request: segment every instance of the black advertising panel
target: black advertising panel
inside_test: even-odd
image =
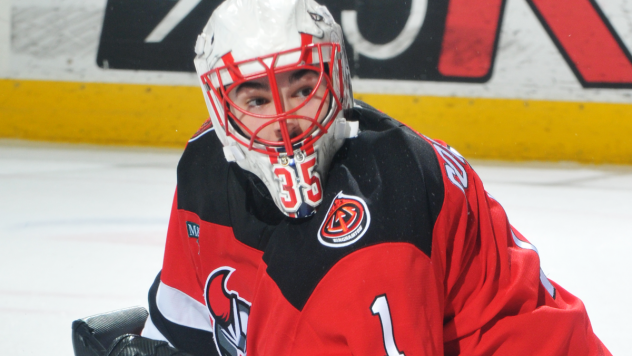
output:
[[[374,46],[364,50],[350,38],[345,38],[352,75],[362,78],[414,80],[439,80],[458,79],[453,75],[443,75],[438,68],[443,36],[449,3],[444,0],[374,0],[352,1],[323,0],[319,2],[328,8],[338,23],[342,23],[343,17],[348,18],[355,11],[355,26],[343,26],[346,37],[355,31],[366,44],[381,46],[383,54],[379,59],[366,56],[376,52]],[[119,69],[178,71],[194,71],[193,62],[195,41],[213,11],[221,2],[217,0],[108,0],[97,59],[98,66]],[[167,34],[156,42],[147,41],[153,32],[171,13],[171,25]],[[460,78],[467,81],[487,81],[490,69],[481,75]],[[403,40],[409,43],[392,50],[390,43]],[[183,6],[178,15],[172,16],[175,6]],[[490,37],[495,38],[498,25],[494,27]],[[489,59],[491,59],[494,48],[490,48]],[[411,30],[404,31],[407,25]],[[496,0],[500,4],[505,0]],[[497,15],[497,24],[501,18]]]
[[[326,6],[343,29],[352,75],[359,78],[431,81],[487,82],[491,77],[506,0],[320,0]],[[196,39],[213,11],[222,1],[214,0],[108,0],[97,58],[98,65],[103,68],[193,72],[193,50]],[[632,56],[594,0],[526,0],[580,82],[585,87],[632,88]],[[571,10],[573,17],[566,15]]]
[[[97,64],[103,68],[145,70],[194,72],[193,60],[194,54],[193,49],[197,37],[208,20],[212,12],[221,1],[193,1],[196,6],[187,13],[180,13],[170,27],[159,41],[148,41],[148,37],[161,23],[179,2],[188,1],[160,0],[108,0],[103,25],[97,57]]]

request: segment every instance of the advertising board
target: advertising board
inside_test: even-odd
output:
[[[389,0],[344,1],[322,0],[343,28],[356,97],[374,105],[425,134],[446,140],[469,157],[510,159],[571,160],[590,162],[632,163],[632,146],[622,134],[632,129],[632,3],[625,0]],[[9,50],[0,53],[2,95],[19,100],[5,100],[0,109],[8,119],[0,128],[0,136],[91,142],[182,146],[186,139],[205,118],[206,113],[192,65],[193,43],[219,0],[26,0],[18,2],[0,0],[0,6],[10,9],[9,28],[0,29],[0,45]],[[60,132],[38,132],[43,123],[33,117],[46,117],[49,121],[59,116]]]

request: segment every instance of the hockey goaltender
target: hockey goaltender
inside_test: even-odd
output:
[[[223,356],[342,355],[408,356],[421,355],[611,355],[594,333],[582,302],[542,274],[536,249],[509,222],[501,204],[485,191],[481,180],[463,157],[444,142],[428,138],[352,97],[351,83],[341,29],[326,8],[311,0],[226,0],[214,12],[195,45],[195,65],[211,119],[190,140],[179,163],[177,189],[170,218],[163,267],[149,292],[149,317],[143,308],[134,308],[78,320],[73,325],[73,339],[76,355],[219,355]]]

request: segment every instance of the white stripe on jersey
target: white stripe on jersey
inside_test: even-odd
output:
[[[209,312],[205,305],[184,293],[176,289],[165,284],[161,281],[157,291],[156,299],[156,303],[159,310],[165,318],[174,323],[188,327],[199,329],[212,332],[212,329]]]
[[[540,267],[540,278],[541,282],[547,291],[551,296],[551,297],[555,298],[555,288],[548,279],[542,269]],[[511,231],[513,239],[517,246],[523,249],[527,249],[532,250],[537,254],[539,259],[539,252],[535,246],[525,241],[519,240],[513,231]]]
[[[145,325],[141,333],[141,336],[155,340],[168,342],[170,346],[173,346],[160,331],[156,328],[151,319],[151,317],[148,317],[146,321]]]
[[[214,127],[212,127],[206,130],[194,137],[189,140],[188,142],[192,142],[198,139],[209,132],[214,130]]]

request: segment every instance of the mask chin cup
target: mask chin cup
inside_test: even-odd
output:
[[[334,138],[337,140],[342,140],[348,138],[352,138],[357,137],[359,130],[359,123],[356,121],[347,121],[344,117],[335,123],[334,134]]]
[[[224,146],[223,149],[225,157],[228,162],[232,162],[244,160],[245,156],[239,147],[238,147],[232,145],[228,146]]]

